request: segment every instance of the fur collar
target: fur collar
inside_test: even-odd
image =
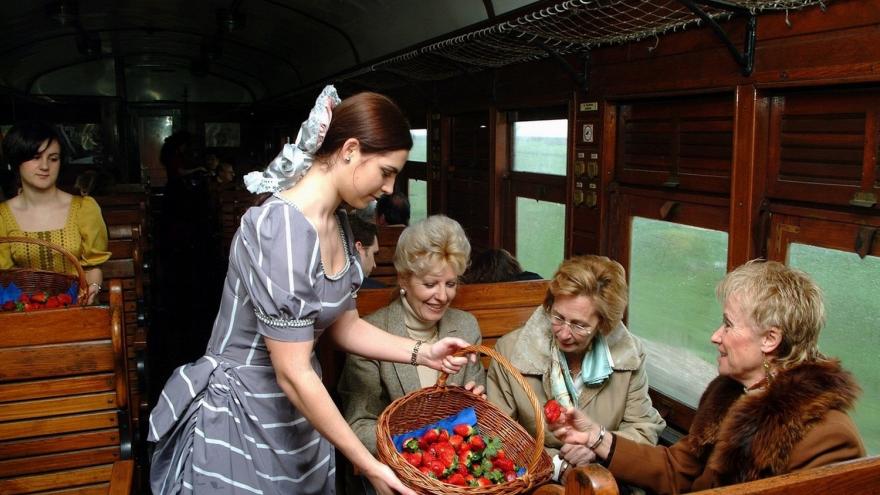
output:
[[[716,472],[723,484],[739,483],[786,472],[793,449],[803,438],[807,432],[831,410],[845,411],[853,407],[860,390],[851,374],[841,368],[838,360],[805,363],[779,374],[765,391],[745,395],[741,383],[726,377],[717,377],[708,387],[701,400],[700,407],[687,439],[694,451],[707,461],[707,467]]]

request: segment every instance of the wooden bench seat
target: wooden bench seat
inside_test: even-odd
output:
[[[128,493],[132,483],[133,466],[127,460],[131,454],[124,330],[122,319],[122,287],[118,281],[110,282],[110,305],[104,306],[78,307],[22,313],[1,313],[0,320],[3,336],[0,342],[0,444],[0,493]]]
[[[808,495],[844,494],[851,495],[872,495],[880,493],[880,456],[872,456],[863,458],[785,474],[745,483],[691,493],[702,495],[783,495],[787,494]],[[560,485],[545,485],[535,490],[534,495],[618,495],[618,488],[611,473],[606,469],[598,465],[591,465],[586,468],[578,468],[568,479],[564,488]]]

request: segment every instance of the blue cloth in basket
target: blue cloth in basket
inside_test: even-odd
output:
[[[472,426],[477,426],[477,417],[474,407],[468,407],[455,414],[445,418],[437,422],[412,431],[401,434],[395,435],[392,438],[393,443],[398,452],[403,452],[403,443],[408,439],[413,437],[420,438],[425,431],[434,428],[443,428],[451,432],[454,426],[460,424],[466,424]]]

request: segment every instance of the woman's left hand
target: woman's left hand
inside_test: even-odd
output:
[[[584,412],[576,408],[572,407],[565,410],[557,422],[553,424],[553,434],[563,443],[584,445],[590,438],[590,430],[597,426]]]
[[[471,354],[468,356],[453,356],[454,353],[460,349],[470,346],[471,344],[459,338],[450,337],[446,337],[430,345],[424,352],[420,354],[424,361],[418,364],[423,364],[436,370],[449,374],[454,374],[461,370],[467,363],[469,359],[473,362],[476,362],[476,354]]]
[[[478,385],[473,381],[468,381],[464,386],[465,389],[472,392],[475,395],[482,397],[483,399],[487,399],[487,396],[485,392],[485,387],[482,385]]]
[[[581,444],[572,444],[566,443],[561,447],[560,452],[561,457],[572,466],[576,467],[585,466],[596,459],[596,455],[593,451]]]

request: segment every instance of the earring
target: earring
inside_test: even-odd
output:
[[[775,378],[775,374],[771,367],[770,363],[767,359],[765,354],[763,360],[762,365],[765,372],[765,375],[768,382],[773,380]]]
[[[406,294],[407,293],[405,288],[401,288],[400,291],[399,290],[401,296],[405,296]]]
[[[352,157],[352,156],[350,153],[349,155],[344,158],[344,159],[346,162],[350,162]]]

